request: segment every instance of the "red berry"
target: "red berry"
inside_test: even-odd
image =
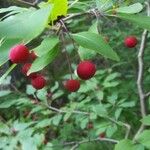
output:
[[[129,48],[132,48],[136,46],[138,41],[137,42],[137,38],[134,36],[128,36],[130,37],[126,37],[124,41],[125,46]]]
[[[93,77],[96,71],[96,67],[95,64],[94,64],[90,61],[83,61],[81,62],[80,62],[77,68],[77,73],[80,78],[84,80],[87,80]]]
[[[23,63],[27,61],[29,57],[29,52],[28,48],[24,45],[20,45],[22,44],[18,45],[17,45],[13,47],[10,49],[9,58],[13,63]]]
[[[27,76],[27,72],[28,72],[32,64],[31,63],[28,63],[24,64],[24,66],[22,68],[21,72],[26,76]],[[32,73],[27,77],[31,78],[31,79],[36,77],[38,75],[36,73]]]
[[[65,85],[64,85],[67,90],[71,92],[76,92],[80,87],[80,82],[78,80],[74,80],[72,79],[67,81],[66,81]]]
[[[104,138],[105,137],[105,133],[104,132],[99,135],[100,138]]]
[[[89,129],[92,129],[93,127],[93,123],[91,122],[90,121],[87,125],[88,130]]]
[[[37,56],[33,50],[32,52],[31,50],[30,55],[29,57],[31,61],[34,61],[37,57]]]
[[[31,80],[31,83],[34,88],[38,90],[44,88],[46,84],[46,82],[45,78],[41,75],[36,75],[36,77]]]

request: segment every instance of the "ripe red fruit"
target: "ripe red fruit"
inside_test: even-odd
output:
[[[77,73],[80,78],[84,80],[87,80],[93,77],[96,71],[96,67],[95,64],[94,64],[90,61],[83,61],[81,62],[80,62],[77,68]]]
[[[134,36],[129,36],[125,38],[124,43],[126,47],[131,48],[135,47],[136,46],[138,41],[136,40],[138,39]]]
[[[32,52],[31,50],[30,55],[29,57],[31,61],[34,61],[37,57],[37,56],[33,50]]]
[[[99,137],[101,138],[105,138],[105,133],[104,132],[100,134]]]
[[[23,63],[27,61],[29,57],[29,50],[25,45],[19,44],[21,45],[17,45],[15,46],[10,49],[9,58],[13,63]]]
[[[27,72],[28,72],[32,64],[31,63],[27,63],[23,65],[21,72],[26,76],[27,76]],[[36,73],[32,73],[27,77],[31,78],[31,79],[36,77],[38,75]]]
[[[34,88],[38,90],[44,88],[46,84],[46,82],[45,78],[41,75],[36,75],[36,77],[31,80],[31,83]]]
[[[80,82],[78,80],[74,80],[72,79],[67,81],[66,81],[65,85],[64,85],[67,90],[71,92],[76,92],[80,87]]]

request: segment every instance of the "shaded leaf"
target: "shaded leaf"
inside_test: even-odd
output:
[[[130,22],[135,24],[136,25],[137,25],[142,28],[146,29],[150,31],[150,17],[146,16],[139,15],[135,14],[137,15],[133,14],[127,14],[121,13],[117,15],[118,18],[119,16],[119,18]]]

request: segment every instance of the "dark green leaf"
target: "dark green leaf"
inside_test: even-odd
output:
[[[119,18],[130,22],[135,24],[136,25],[137,25],[142,28],[146,29],[150,31],[150,17],[146,16],[142,15],[144,16],[140,15],[128,14],[121,13],[117,15],[118,18],[119,16]]]

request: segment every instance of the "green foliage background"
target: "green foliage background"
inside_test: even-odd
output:
[[[63,49],[64,45],[56,33],[59,29],[55,24],[55,16],[65,15],[66,6],[67,1],[52,0],[47,3],[39,3],[39,9],[27,6],[26,8],[14,6],[0,9],[1,16],[0,27],[0,66],[7,62],[9,49],[14,45],[21,42],[26,43],[30,48],[36,52],[39,57],[33,63],[32,67],[28,73],[42,70],[49,82],[47,87],[37,92],[23,76],[19,76],[19,79],[14,79],[13,73],[20,71],[20,66],[16,67],[12,74],[7,75],[12,69],[12,65],[0,79],[0,145],[0,149],[5,150],[61,150],[70,150],[74,145],[65,144],[74,141],[81,142],[82,140],[99,138],[100,133],[106,132],[106,138],[118,140],[120,142],[116,145],[109,142],[98,141],[96,142],[89,142],[79,145],[78,150],[113,150],[143,150],[150,149],[150,134],[148,129],[143,131],[139,136],[136,142],[131,141],[142,122],[148,126],[150,125],[150,119],[149,115],[142,119],[141,117],[139,100],[136,82],[138,69],[137,60],[137,56],[140,44],[143,29],[150,30],[150,18],[146,17],[146,13],[144,1],[138,1],[141,3],[139,7],[134,7],[134,14],[129,14],[131,9],[127,7],[126,12],[123,14],[118,11],[116,17],[112,16],[111,12],[115,9],[121,8],[138,2],[129,0],[124,1],[100,0],[81,0],[70,6],[75,1],[69,1],[69,6],[67,14],[83,13],[98,6],[98,10],[102,11],[98,19],[93,15],[82,15],[66,20],[65,24],[69,30],[69,34],[65,33],[65,45],[71,60],[72,70],[75,70],[77,65],[81,59],[91,59],[97,66],[97,71],[95,76],[91,79],[87,81],[81,81],[81,87],[77,93],[70,93],[65,90],[63,86],[63,81],[69,79],[70,75],[67,63]],[[148,33],[147,43],[144,56],[144,87],[145,91],[149,91],[149,86],[150,80],[149,76],[150,72],[149,63],[150,59],[149,42],[150,37]],[[136,48],[130,49],[126,48],[123,43],[124,38],[129,35],[135,35],[138,39],[138,44]],[[127,140],[125,136],[127,128],[124,126],[128,123],[131,127],[131,131]],[[94,126],[91,130],[87,129],[88,122],[92,122]],[[59,11],[58,3],[62,4],[65,8]],[[104,37],[109,37],[109,43],[105,42]],[[149,112],[149,98],[146,103]],[[47,91],[50,91],[51,96],[47,97]],[[73,77],[78,79],[75,71]],[[57,112],[51,109],[56,108]],[[83,114],[85,112],[91,115]],[[141,10],[142,5],[144,8]]]

